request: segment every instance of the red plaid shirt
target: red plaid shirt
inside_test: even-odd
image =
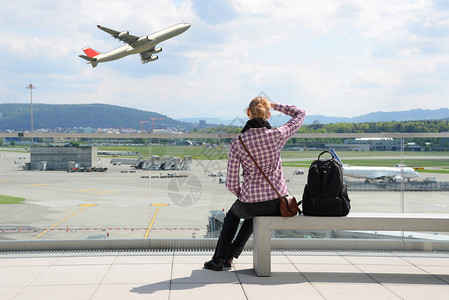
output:
[[[281,151],[286,143],[297,131],[303,122],[305,117],[305,111],[298,108],[292,105],[287,105],[276,103],[274,109],[292,117],[286,124],[280,127],[271,129],[264,128],[251,128],[240,135],[249,151],[281,195],[288,195],[287,186],[283,175],[281,163]],[[255,165],[244,149],[238,137],[235,137],[230,144],[227,172],[226,186],[228,190],[238,197],[240,201],[253,203],[266,201],[278,198],[276,193]],[[240,186],[240,164],[243,169],[243,184]]]

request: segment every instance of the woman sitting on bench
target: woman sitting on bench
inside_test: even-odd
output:
[[[231,267],[233,258],[238,258],[252,233],[253,227],[253,216],[280,216],[279,201],[275,192],[257,168],[245,150],[238,137],[235,137],[230,144],[227,171],[226,188],[238,198],[234,203],[226,215],[214,254],[211,260],[204,263],[204,268],[219,271],[226,267]],[[297,131],[305,119],[305,112],[295,106],[269,102],[265,97],[256,97],[250,102],[247,114],[249,118],[240,135],[244,144],[281,195],[288,195],[287,186],[283,175],[281,163],[281,151],[286,143]],[[277,128],[272,128],[267,120],[271,116],[270,108],[293,117],[285,124]],[[244,182],[240,186],[240,166],[242,166]],[[236,237],[235,235],[241,219],[245,219]]]

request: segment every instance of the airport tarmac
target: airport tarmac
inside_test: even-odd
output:
[[[0,151],[0,195],[20,197],[27,199],[23,204],[0,204],[0,240],[68,239],[145,238],[203,238],[207,233],[208,218],[211,210],[227,210],[235,200],[235,196],[226,190],[225,185],[219,183],[219,177],[212,177],[207,175],[226,169],[226,160],[193,160],[190,171],[159,171],[137,170],[133,172],[122,172],[133,170],[127,165],[113,166],[110,162],[110,158],[101,157],[101,166],[109,168],[107,172],[70,173],[63,171],[24,171],[19,166],[25,161],[29,161],[29,153]],[[354,192],[349,195],[352,201],[352,212],[406,212],[449,213],[449,192],[410,192],[402,194],[398,192]],[[297,168],[284,167],[284,172],[291,193],[300,199],[307,179],[307,168],[302,168],[304,175],[292,175]],[[439,180],[449,181],[449,174],[431,174]],[[175,173],[184,177],[162,178],[151,178],[157,176]]]

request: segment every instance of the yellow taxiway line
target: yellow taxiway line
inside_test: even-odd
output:
[[[147,238],[154,223],[156,217],[160,208],[161,207],[157,207],[157,208],[155,212],[152,220],[145,234],[144,239],[146,239]]]
[[[67,220],[71,217],[75,215],[83,210],[87,207],[94,206],[98,205],[96,204],[80,204],[81,208],[75,212],[70,215],[70,216],[63,219],[59,222],[56,223],[49,228],[52,229],[61,223],[66,221]],[[48,232],[48,230],[44,230],[44,231],[37,236],[37,237],[41,237],[43,235]]]
[[[167,206],[169,205],[167,204],[162,203],[158,204],[152,204],[152,206],[156,206],[157,208],[154,214],[151,222],[145,234],[144,239],[147,239],[153,225],[155,221],[157,215],[160,208],[160,207]]]

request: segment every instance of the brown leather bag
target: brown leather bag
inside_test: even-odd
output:
[[[293,195],[289,197],[282,197],[280,203],[280,211],[282,216],[285,217],[291,217],[297,215],[299,211],[298,204],[296,199]]]
[[[293,196],[281,196],[277,190],[263,171],[253,157],[247,148],[242,139],[240,135],[239,137],[240,141],[242,144],[245,150],[253,161],[259,170],[265,178],[276,193],[278,197],[280,200],[280,206],[279,206],[281,214],[284,217],[291,217],[297,215],[299,211],[300,212],[296,198]]]

